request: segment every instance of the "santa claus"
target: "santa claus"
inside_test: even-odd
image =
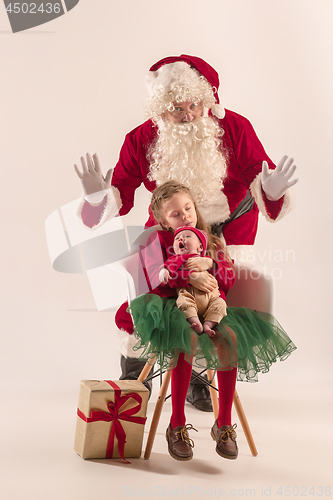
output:
[[[93,229],[118,214],[126,215],[133,207],[135,190],[143,183],[149,192],[167,180],[173,179],[189,187],[206,222],[211,225],[217,235],[223,235],[232,258],[237,258],[237,251],[253,245],[257,231],[259,210],[270,222],[277,222],[291,209],[292,199],[289,189],[298,179],[292,179],[296,166],[285,155],[276,166],[267,155],[252,126],[245,117],[226,109],[220,104],[218,95],[219,81],[217,72],[201,58],[187,55],[163,58],[152,66],[147,77],[148,97],[146,105],[148,120],[127,134],[116,166],[103,175],[97,155],[81,157],[82,171],[75,164],[75,169],[82,183],[85,198],[79,208],[78,214],[84,224]],[[132,327],[123,307],[116,316],[116,322],[123,335],[121,364],[123,372],[121,378],[137,378],[144,364],[135,359],[139,354],[131,349],[135,342]],[[201,384],[196,384],[190,387],[188,400],[198,408],[207,411],[211,410],[208,390]],[[146,227],[156,225],[150,209]]]

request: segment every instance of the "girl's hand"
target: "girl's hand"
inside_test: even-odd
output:
[[[111,168],[108,172],[104,178],[97,154],[91,156],[88,152],[85,157],[81,156],[82,173],[79,169],[77,165],[74,165],[74,168],[81,182],[84,191],[84,195],[88,195],[105,190],[109,189],[111,186],[111,179],[113,171]]]
[[[159,273],[159,279],[161,283],[166,284],[167,284],[169,279],[170,275],[169,271],[165,268],[162,268],[160,272]]]
[[[216,288],[218,287],[218,283],[216,279],[207,271],[202,271],[204,272],[191,272],[191,273],[188,279],[188,283],[198,289],[202,291],[207,293],[212,291]]]
[[[201,272],[212,268],[213,266],[213,260],[209,257],[193,257],[188,259],[185,265],[185,268],[191,271]]]

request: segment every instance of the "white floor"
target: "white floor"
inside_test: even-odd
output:
[[[150,460],[132,459],[129,466],[118,460],[83,460],[72,450],[75,427],[77,394],[72,391],[62,393],[21,393],[11,397],[7,394],[3,399],[1,421],[1,498],[5,500],[73,500],[143,498],[250,498],[269,497],[279,499],[287,497],[328,498],[333,492],[332,471],[333,467],[332,452],[333,443],[332,422],[332,389],[330,384],[322,385],[301,382],[278,384],[263,380],[261,384],[238,384],[238,390],[260,455],[252,457],[240,425],[237,430],[238,434],[239,456],[236,461],[229,461],[219,457],[215,451],[215,446],[210,436],[210,428],[213,422],[213,415],[201,412],[186,404],[187,420],[198,429],[198,433],[192,431],[191,436],[195,440],[194,459],[186,463],[173,460],[168,454],[164,433],[170,416],[170,402],[165,404],[154,446]],[[149,401],[144,443],[147,437],[147,431],[154,404]],[[154,398],[158,389],[157,382],[154,387]]]

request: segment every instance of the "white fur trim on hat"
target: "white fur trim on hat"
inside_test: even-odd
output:
[[[283,205],[279,214],[276,219],[271,219],[266,209],[265,203],[263,198],[262,191],[261,177],[262,173],[260,172],[253,181],[250,186],[250,190],[251,194],[254,198],[259,210],[265,217],[268,221],[273,223],[280,220],[293,208],[294,204],[294,198],[293,191],[289,188],[284,195]],[[270,169],[270,172],[274,171]]]
[[[122,203],[119,190],[115,187],[111,185],[111,188],[107,190],[107,203],[105,207],[104,211],[99,221],[95,221],[98,223],[90,229],[96,229],[101,226],[105,222],[111,219],[117,215],[122,206]],[[84,198],[80,202],[77,211],[77,215],[79,219],[83,225],[81,212],[83,207],[86,202]]]
[[[163,93],[168,93],[175,84],[178,86],[184,85],[188,80],[195,80],[200,81],[199,74],[190,67],[187,63],[180,61],[161,66],[157,71],[150,71],[146,77],[146,83],[149,95],[151,96],[159,91],[163,91]]]

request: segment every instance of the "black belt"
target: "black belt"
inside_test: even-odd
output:
[[[248,190],[245,197],[239,204],[226,220],[218,224],[214,224],[211,226],[211,230],[214,235],[221,237],[224,227],[232,221],[249,212],[253,207],[254,203],[254,199],[251,195],[249,190]]]

